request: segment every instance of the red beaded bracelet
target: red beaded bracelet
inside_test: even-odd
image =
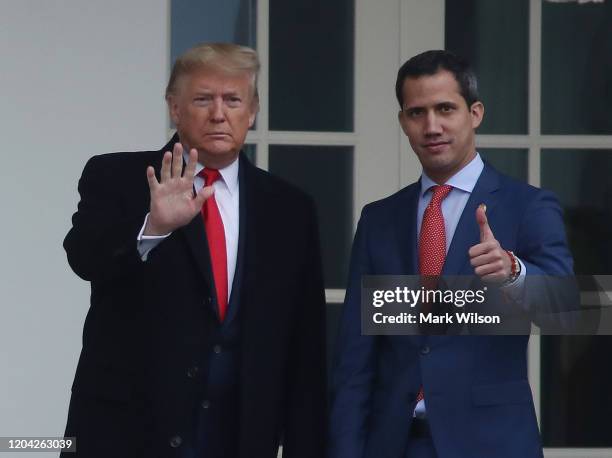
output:
[[[509,277],[505,282],[504,280],[504,284],[509,284],[515,281],[518,277],[520,273],[520,266],[516,257],[513,252],[508,250],[504,250],[509,257],[511,262],[511,272]]]

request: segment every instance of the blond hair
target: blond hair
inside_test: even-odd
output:
[[[257,80],[260,64],[256,51],[248,47],[229,43],[202,43],[188,50],[177,58],[173,66],[165,94],[166,100],[177,92],[178,82],[183,76],[191,74],[196,71],[209,69],[231,75],[249,74],[252,78],[252,85],[254,100],[258,101]]]

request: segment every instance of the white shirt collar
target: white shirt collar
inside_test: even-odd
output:
[[[233,162],[227,166],[219,170],[220,174],[228,189],[231,195],[234,195],[238,190],[238,182],[239,160],[239,155]],[[205,166],[199,162],[197,162],[195,172],[196,177]],[[183,158],[186,164],[189,158],[188,149],[186,147],[183,152]]]
[[[453,187],[464,191],[470,193],[472,192],[481,173],[484,168],[484,163],[477,152],[476,156],[465,166],[444,183]],[[423,171],[421,177],[421,197],[432,187],[439,184],[434,181]]]

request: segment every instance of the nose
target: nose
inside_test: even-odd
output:
[[[225,121],[225,117],[223,101],[221,98],[215,98],[210,108],[210,117],[212,122],[220,123]]]
[[[425,136],[437,136],[442,134],[442,129],[440,121],[434,110],[428,112],[425,121]]]

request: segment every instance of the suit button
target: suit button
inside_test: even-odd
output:
[[[208,400],[204,400],[203,402],[202,400],[201,407],[204,409],[208,409],[210,406],[210,401]]]
[[[213,348],[213,352],[216,354],[220,354],[222,350],[222,349],[221,345],[215,345]]]
[[[420,351],[420,352],[422,355],[426,355],[430,353],[430,347],[428,346],[423,346]]]
[[[182,443],[182,438],[179,436],[176,436],[172,437],[169,443],[172,448],[179,448]]]
[[[213,301],[211,296],[209,296],[205,298],[205,304],[207,305],[211,305]]]
[[[190,378],[194,378],[196,377],[199,370],[199,368],[198,366],[194,366],[187,369],[187,376]]]

